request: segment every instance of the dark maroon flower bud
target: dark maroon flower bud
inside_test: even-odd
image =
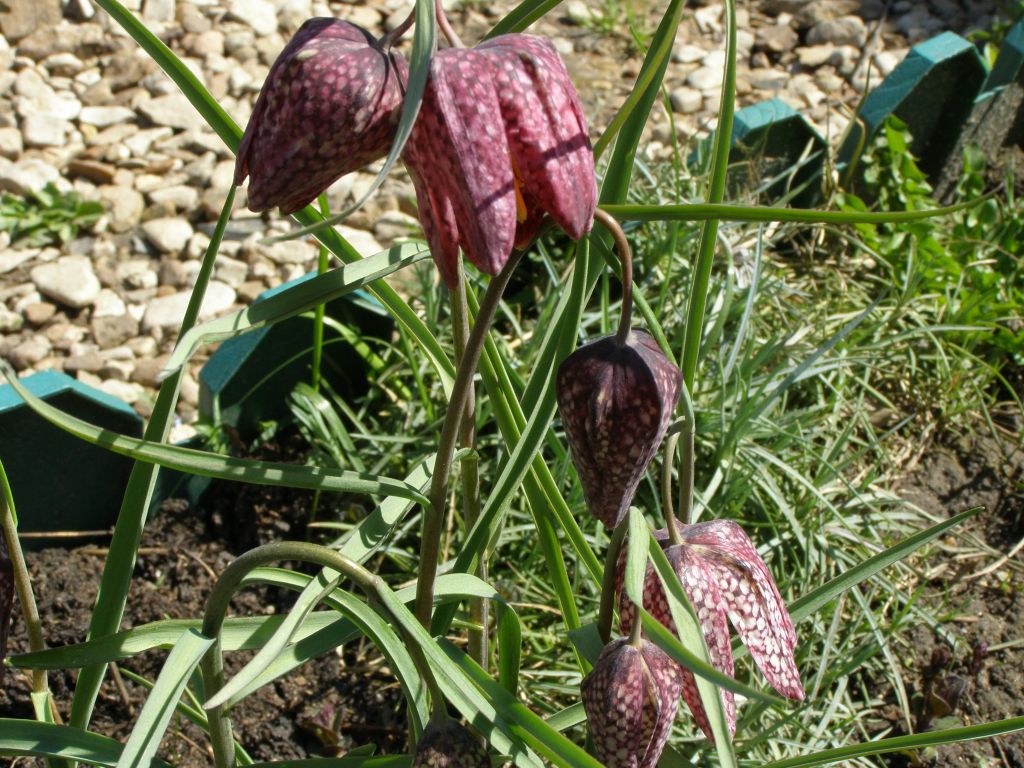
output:
[[[493,276],[502,269],[515,245],[524,246],[535,234],[545,212],[575,240],[590,230],[596,205],[596,185],[593,156],[580,101],[562,61],[550,42],[540,37],[514,34],[497,37],[473,49],[446,48],[436,53],[418,117],[403,155],[416,189],[420,220],[442,278],[450,287],[456,283],[459,248],[482,271]]]
[[[613,335],[583,345],[563,361],[557,375],[557,400],[566,435],[589,510],[608,528],[615,528],[624,518],[641,479],[661,442],[680,394],[681,371],[665,357],[652,337],[644,331],[633,330],[623,344]]]
[[[732,622],[755,662],[770,684],[784,696],[801,702],[805,695],[795,663],[796,632],[785,604],[765,563],[742,528],[733,521],[714,520],[680,527],[683,544],[670,547],[667,529],[654,532],[698,616],[712,664],[721,672],[733,677],[734,668],[728,624]],[[653,567],[649,565],[645,578],[643,598],[645,609],[661,623],[676,632],[662,584]],[[699,727],[711,740],[713,736],[692,672],[683,669],[683,694]],[[622,590],[625,563],[624,552],[617,565],[617,590],[619,594],[620,631],[631,631],[635,613],[632,603]],[[731,733],[735,731],[735,704],[732,692],[721,690],[723,705]]]
[[[667,741],[676,714],[682,683],[681,668],[653,643],[642,639],[640,648],[635,647],[623,638],[612,642],[605,647],[593,669],[581,683],[582,699],[597,756],[607,768],[655,768]]]
[[[329,18],[313,18],[302,25],[274,63],[260,93],[238,150],[234,181],[237,186],[249,175],[248,207],[257,212],[277,206],[285,213],[293,213],[306,205],[341,176],[384,156],[393,142],[403,98],[407,67],[400,55],[385,52],[371,34],[350,22]]]
[[[430,721],[417,745],[411,768],[490,768],[491,763],[486,751],[476,736],[469,730],[451,718],[446,718],[443,722]]]

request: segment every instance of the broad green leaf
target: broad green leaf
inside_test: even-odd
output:
[[[34,396],[20,382],[8,363],[0,359],[0,372],[33,411],[60,428],[82,439],[116,453],[183,472],[229,480],[256,484],[375,495],[393,495],[423,504],[429,503],[420,490],[400,480],[368,474],[324,468],[242,459],[116,434],[65,413]]]
[[[133,727],[129,738],[117,763],[117,768],[138,768],[153,765],[155,754],[165,733],[180,697],[192,673],[214,641],[195,630],[188,630],[179,637],[167,658],[154,687],[151,691],[141,712]]]
[[[586,722],[586,714],[582,702],[578,702],[558,712],[545,718],[546,723],[556,730],[561,732],[580,724]]]
[[[11,756],[29,756],[67,759],[99,766],[115,767],[123,749],[115,740],[70,726],[17,719],[0,718],[0,755]],[[151,764],[155,767],[171,768],[165,761],[156,760]]]
[[[297,284],[241,310],[233,312],[196,326],[181,336],[160,374],[166,376],[181,368],[202,345],[226,340],[263,326],[295,316],[354,291],[375,280],[429,257],[429,252],[416,245],[406,243],[355,262],[338,267],[328,272]]]
[[[1024,716],[970,726],[930,731],[924,733],[895,737],[816,752],[812,754],[775,761],[763,765],[762,768],[804,768],[835,763],[871,755],[895,752],[904,752],[955,743],[993,737],[1017,731],[1024,730]]]

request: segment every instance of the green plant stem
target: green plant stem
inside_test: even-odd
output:
[[[616,337],[619,344],[624,344],[631,329],[631,321],[633,302],[633,278],[632,253],[624,232],[616,219],[600,208],[595,210],[595,220],[599,221],[613,237],[620,259],[622,292],[620,316]]]
[[[606,553],[598,620],[598,629],[599,635],[604,643],[608,643],[611,637],[611,633],[615,595],[616,574],[618,562],[629,524],[628,515],[614,530]],[[640,624],[638,619],[635,623]]]
[[[318,304],[315,309],[313,335],[312,370],[311,384],[314,390],[318,392],[320,388],[323,345],[323,335],[325,308],[325,304]],[[328,249],[321,243],[318,250],[318,258],[317,275],[324,275],[328,269]],[[329,203],[325,193],[320,193],[318,200],[321,214],[327,219],[330,215]]]
[[[688,526],[691,522],[693,504],[695,459],[695,416],[691,397],[687,385],[683,382],[680,389],[680,402],[684,411],[684,422],[680,431],[681,445],[680,482],[680,493],[678,519],[673,516],[672,506],[666,508],[665,513],[671,541],[674,545],[682,543],[678,528],[678,522]]]
[[[207,600],[202,633],[216,640],[201,661],[205,692],[208,698],[224,686],[223,658],[219,636],[232,599],[246,575],[255,569],[278,561],[291,560],[310,563],[335,570],[349,578],[372,601],[376,601],[381,590],[386,587],[381,579],[353,560],[327,547],[307,542],[284,541],[267,544],[246,552],[231,563],[216,581]],[[229,715],[225,705],[210,708],[208,712],[209,731],[214,752],[214,761],[217,768],[232,768],[236,765],[234,745]],[[444,709],[444,698],[436,681],[417,644],[407,638],[410,654],[431,694],[432,717],[437,708]],[[399,621],[392,616],[395,625],[400,627]]]
[[[713,262],[719,222],[719,218],[709,218],[702,227],[699,248],[692,275],[688,299],[684,341],[681,357],[681,368],[685,385],[692,393],[701,343],[708,289]],[[721,92],[720,109],[711,166],[711,175],[706,201],[715,205],[723,201],[732,133],[736,72],[736,29],[734,0],[725,0],[725,26],[727,31],[725,68]]]
[[[464,356],[458,368],[441,433],[432,476],[428,507],[424,509],[424,516],[417,587],[416,617],[429,631],[445,504],[453,456],[455,451],[460,423],[464,414],[485,339],[505,288],[522,255],[522,251],[514,251],[502,271],[490,281],[467,344]]]
[[[673,545],[681,544],[681,537],[677,527],[674,523],[674,506],[672,490],[672,471],[675,454],[679,439],[678,433],[672,433],[666,438],[665,443],[664,457],[661,478],[661,492],[663,512],[670,540]]]
[[[45,641],[37,606],[35,601],[30,578],[18,535],[17,517],[11,488],[2,462],[0,462],[0,525],[6,540],[7,554],[11,563],[15,587],[21,607],[31,653],[45,650]],[[32,673],[32,689],[34,693],[47,695],[54,721],[59,724],[61,720],[52,698],[49,694],[47,674],[45,669],[35,669]]]
[[[471,381],[469,388],[467,403],[460,428],[459,447],[466,450],[460,460],[460,469],[464,523],[467,531],[472,529],[480,515],[478,460],[475,450],[476,437],[475,420],[475,388]],[[458,283],[452,297],[452,319],[457,365],[461,365],[467,347],[469,334],[469,312],[466,292],[467,288],[464,272],[460,270]],[[469,653],[483,668],[487,670],[488,622],[488,602],[480,597],[469,600],[470,621],[481,628],[470,628],[468,635]],[[487,577],[487,556],[485,551],[478,562],[476,575],[484,581]]]
[[[115,633],[122,620],[138,549],[159,467],[136,460],[131,471],[105,564],[96,604],[91,617],[87,639],[97,639]],[[232,186],[227,195],[179,329],[178,339],[196,323],[208,283],[212,274],[218,248],[234,203],[236,188]],[[161,383],[151,417],[144,434],[145,441],[165,442],[172,423],[183,370],[179,370]],[[72,702],[69,724],[83,730],[87,728],[107,665],[101,664],[83,668],[80,672]]]

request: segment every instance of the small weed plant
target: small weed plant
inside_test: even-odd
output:
[[[707,175],[695,176],[680,162],[647,164],[637,147],[658,99],[683,4],[672,0],[648,42],[636,86],[593,144],[579,100],[553,45],[521,31],[554,6],[526,0],[469,49],[435,2],[419,0],[407,21],[382,38],[335,18],[307,21],[274,64],[244,134],[166,46],[116,0],[97,0],[175,82],[237,157],[236,185],[248,180],[250,208],[287,213],[322,246],[318,275],[251,309],[195,324],[235,195],[226,199],[143,439],[111,435],[33,398],[8,370],[7,379],[41,416],[80,437],[134,458],[86,643],[47,650],[40,632],[6,481],[4,527],[11,559],[5,584],[17,589],[33,648],[9,663],[32,672],[36,720],[0,720],[0,753],[112,766],[161,765],[159,746],[179,716],[206,731],[216,768],[254,763],[232,732],[231,710],[254,691],[317,656],[365,637],[387,658],[406,698],[408,754],[375,756],[372,747],[342,757],[284,761],[280,765],[641,767],[875,765],[880,756],[1021,730],[1024,718],[915,731],[898,645],[904,628],[932,618],[914,602],[919,577],[907,558],[972,517],[974,508],[937,520],[887,491],[912,441],[927,435],[937,409],[946,420],[1016,398],[1004,385],[1005,366],[1020,365],[1022,291],[1016,199],[983,198],[984,169],[980,153],[969,153],[957,205],[938,209],[910,153],[905,126],[889,122],[860,159],[861,181],[817,211],[724,204],[735,86],[735,12],[726,2],[727,53],[721,107]],[[126,600],[158,466],[235,481],[315,490],[314,542],[281,540],[244,553],[219,574],[203,617],[121,628]],[[293,425],[310,445],[305,466],[230,457],[215,424],[205,451],[167,444],[182,367],[200,346],[306,311],[314,317],[313,370],[288,398]],[[352,211],[331,214],[321,193],[335,178],[382,157],[381,180],[401,158],[415,186],[424,239],[361,255],[331,226]],[[89,730],[107,664],[157,646],[170,651],[125,744]],[[360,339],[323,316],[324,303],[364,287],[396,321],[393,339]],[[341,398],[319,374],[335,332],[367,361],[371,387],[358,401]],[[286,616],[227,617],[232,596],[254,582],[297,592]],[[66,722],[47,685],[45,669],[80,669]],[[874,717],[879,703],[865,681],[885,679],[900,707],[899,725]],[[256,651],[229,680],[223,657],[239,650]],[[413,39],[408,63],[393,47],[406,35]],[[316,566],[314,572],[269,567],[284,562]],[[402,295],[385,279],[401,272]]]

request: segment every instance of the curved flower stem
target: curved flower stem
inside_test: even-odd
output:
[[[245,576],[256,568],[284,560],[302,561],[333,569],[343,574],[365,593],[369,601],[374,601],[384,584],[381,579],[356,562],[334,550],[307,542],[281,541],[261,546],[247,552],[236,559],[225,569],[214,585],[207,601],[202,631],[203,635],[216,639],[202,660],[202,672],[207,699],[224,686],[223,659],[219,635],[231,601]],[[209,731],[214,752],[214,761],[217,768],[232,768],[236,765],[231,724],[226,708],[222,705],[210,709],[208,713]],[[407,650],[429,690],[432,712],[445,709],[444,698],[436,681],[417,644],[408,640]]]
[[[606,555],[598,620],[598,631],[603,643],[607,644],[611,638],[612,617],[615,600],[615,586],[617,565],[628,528],[629,520],[628,516],[615,528],[611,537]]]
[[[466,530],[471,530],[480,514],[478,459],[474,451],[476,438],[475,421],[475,391],[471,380],[465,411],[459,432],[459,447],[466,450],[460,460],[460,473],[462,484],[463,513]],[[456,364],[460,366],[468,343],[469,329],[469,314],[464,271],[460,270],[457,286],[452,295],[452,311],[453,333],[456,351]],[[488,602],[482,598],[474,598],[469,601],[470,622],[480,625],[480,629],[469,629],[469,655],[483,667],[487,669],[487,646]],[[487,564],[485,556],[480,559],[476,575],[486,581]]]
[[[21,606],[31,653],[45,650],[45,641],[37,606],[35,601],[30,578],[18,534],[12,491],[2,463],[0,463],[0,529],[6,541],[7,555],[10,561],[15,588]],[[35,669],[32,673],[32,692],[49,694],[47,674],[45,669]],[[61,723],[61,719],[52,697],[48,695],[47,698],[55,723]],[[0,621],[8,618],[0,616]]]
[[[674,505],[672,495],[672,469],[679,436],[676,432],[666,437],[665,450],[661,479],[662,506],[670,541],[673,546],[682,543],[681,535],[678,529],[678,522],[674,513]]]
[[[599,207],[595,212],[595,219],[601,222],[614,239],[621,263],[621,273],[622,293],[620,317],[616,338],[620,344],[624,344],[631,328],[631,319],[633,303],[633,280],[632,253],[624,232],[616,219]]]
[[[424,511],[415,612],[418,620],[429,631],[443,520],[450,473],[461,421],[465,411],[485,339],[505,288],[523,252],[514,250],[502,271],[490,281],[457,371],[442,429],[434,465],[429,495],[430,505]]]
[[[443,6],[443,0],[435,0],[435,9],[438,26],[452,47],[461,48],[465,47],[460,37],[451,25],[445,13]]]
[[[407,17],[403,20],[399,26],[389,32],[379,39],[378,43],[382,50],[386,52],[401,39],[401,38],[411,27],[415,21],[416,11],[415,3],[414,6]]]

